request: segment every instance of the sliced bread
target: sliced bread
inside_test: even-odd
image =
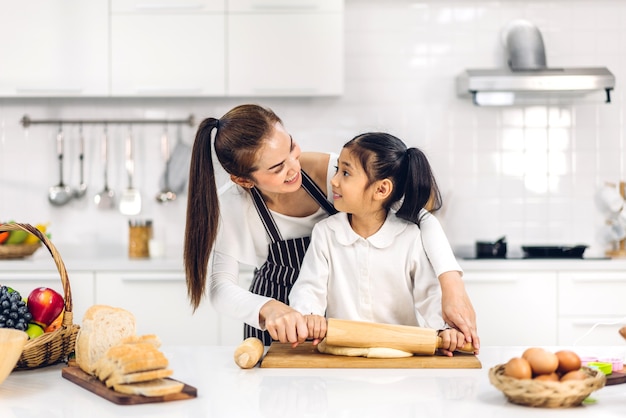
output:
[[[124,384],[117,384],[113,385],[114,390],[121,393],[134,395],[153,396],[161,396],[178,393],[182,391],[184,387],[183,383],[170,379],[156,379],[145,382]]]
[[[127,374],[122,374],[116,371],[107,379],[105,383],[107,387],[111,387],[117,384],[137,383],[168,377],[173,374],[173,370],[169,369],[159,369],[157,370],[145,371]]]
[[[93,305],[86,312],[83,318],[82,325],[77,335],[75,351],[77,364],[85,372],[92,375],[95,373],[96,365],[99,359],[106,353],[108,349],[117,344],[125,338],[135,336],[136,332],[136,321],[134,315],[130,312],[121,308],[104,305]]]

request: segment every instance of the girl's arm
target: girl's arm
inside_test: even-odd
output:
[[[459,330],[464,334],[466,341],[472,342],[477,349],[480,344],[476,329],[476,318],[473,306],[466,292],[462,277],[462,270],[450,246],[444,231],[436,217],[426,212],[421,221],[420,226],[423,246],[440,282],[442,293],[442,307],[443,317],[446,322]]]
[[[252,326],[263,330],[267,329],[275,340],[296,344],[304,341],[308,335],[307,325],[303,316],[298,312],[283,303],[271,298],[255,294],[238,285],[239,269],[238,260],[218,252],[213,253],[209,287],[209,294],[211,302],[218,312],[242,321]]]

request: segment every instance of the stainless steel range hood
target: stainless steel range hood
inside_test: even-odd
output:
[[[508,68],[494,69],[468,69],[458,76],[456,80],[458,96],[471,96],[476,105],[510,105],[515,103],[517,97],[530,98],[536,101],[546,100],[550,98],[569,99],[600,91],[604,92],[607,104],[610,102],[610,95],[615,85],[615,76],[606,67],[547,68],[543,40],[540,32],[532,23],[522,20],[517,20],[510,23],[503,32],[503,38],[508,54]]]

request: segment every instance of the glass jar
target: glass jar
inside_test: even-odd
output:
[[[152,220],[129,220],[129,241],[128,254],[130,258],[147,258],[150,256],[149,249],[149,242],[153,235],[152,224]]]

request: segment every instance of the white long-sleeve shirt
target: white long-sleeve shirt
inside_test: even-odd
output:
[[[427,256],[422,244],[420,228],[415,224],[401,219],[390,212],[381,228],[372,236],[364,238],[357,234],[351,227],[346,213],[340,213],[318,223],[312,231],[311,242],[302,264],[299,276],[290,293],[289,305],[304,314],[311,313],[334,318],[426,327],[437,329],[444,328],[441,305],[441,290],[436,273]]]
[[[229,183],[220,190],[220,226],[214,250],[210,260],[208,290],[211,303],[218,312],[258,328],[264,328],[259,322],[259,310],[270,298],[255,294],[239,286],[239,276],[240,264],[258,268],[264,263],[268,255],[269,240],[249,193],[233,183]],[[446,271],[461,270],[438,220],[433,216],[429,216],[420,223],[425,248],[438,275]],[[271,211],[284,239],[310,236],[313,228],[318,222],[329,217],[321,207],[316,213],[307,217],[291,217]],[[328,197],[332,202],[332,189],[330,181],[335,173],[337,162],[337,154],[331,154],[327,172],[327,187]]]

